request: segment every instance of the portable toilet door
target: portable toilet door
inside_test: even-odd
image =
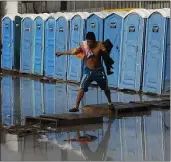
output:
[[[170,92],[170,10],[169,8],[164,8],[164,9],[167,13],[168,15],[169,13],[169,17],[167,17],[167,30],[166,28],[167,32],[166,45],[166,51],[165,64],[165,68],[164,79],[163,90],[161,91],[165,92],[169,92],[168,91]]]
[[[151,13],[148,19],[147,24],[146,45],[144,67],[143,88],[141,89],[145,92],[149,92],[152,93],[161,94],[165,84],[166,82],[166,87],[167,85],[170,91],[170,84],[168,84],[170,81],[170,10],[168,13],[166,10],[162,9],[158,9]]]
[[[109,15],[109,13],[103,12],[95,12],[91,14],[87,19],[87,32],[93,32],[95,35],[97,41],[103,41],[104,29],[104,18]]]
[[[43,62],[44,46],[44,33],[45,23],[44,19],[45,20],[47,16],[42,14],[43,15],[37,15],[34,20],[34,31],[33,29],[34,34],[34,38],[33,55],[33,72],[34,74],[43,75]]]
[[[119,73],[119,63],[120,59],[121,45],[121,40],[123,23],[124,17],[126,13],[124,12],[114,12],[116,13],[112,13],[105,18],[104,23],[104,41],[108,39],[110,40],[113,45],[113,47],[111,51],[110,56],[115,62],[113,66],[114,70],[114,73],[112,75],[108,76],[108,81],[109,87],[116,88],[118,88],[119,82],[118,83]]]
[[[58,52],[63,52],[68,50],[69,36],[69,28],[70,20],[74,15],[70,13],[71,14],[68,14],[66,13],[62,15],[57,17],[56,19],[56,23],[55,40],[55,51]],[[57,57],[55,59],[55,75],[57,79],[62,80],[66,80],[67,74],[67,55],[63,55],[65,56]]]
[[[140,89],[142,77],[143,61],[144,45],[145,31],[146,19],[149,15],[151,13],[147,10],[143,9],[136,9],[138,10],[133,10],[128,13],[124,18],[123,28],[122,39],[121,55],[120,60],[119,75],[120,73],[119,80],[119,88],[122,89],[127,89],[137,91],[141,90]]]
[[[20,54],[21,38],[21,27],[22,15],[17,15],[15,16],[14,29],[15,29],[14,32],[14,68],[13,66],[14,70],[15,70],[19,71],[20,69]]]
[[[89,15],[88,13],[78,13],[71,19],[70,32],[70,49],[72,49],[78,47],[83,40],[85,39],[86,25],[86,20]],[[68,59],[68,71],[67,80],[73,81],[76,82],[80,82],[80,80],[82,73],[82,60],[79,59],[74,56],[69,56]]]
[[[2,49],[1,64],[1,68],[5,69],[12,70],[13,63],[14,57],[14,27],[15,15],[5,15],[7,16],[3,17],[2,22]]]
[[[20,66],[20,72],[27,73],[32,73],[33,68],[32,64],[33,66],[33,39],[34,41],[33,36],[33,28],[34,16],[32,15],[28,15],[28,14],[24,16],[22,20],[22,24],[21,39],[21,49]]]
[[[44,65],[44,72],[45,76],[54,78],[55,76],[55,20],[53,16],[50,16],[46,19],[45,24],[45,48]]]

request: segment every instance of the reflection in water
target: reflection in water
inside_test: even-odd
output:
[[[93,128],[96,130],[86,130],[80,131],[80,135],[90,134],[96,136],[98,140],[88,143],[71,143],[64,142],[65,139],[76,138],[77,129],[72,132],[50,133],[40,136],[44,139],[35,139],[35,137],[30,136],[23,139],[22,140],[13,135],[1,135],[2,151],[7,152],[3,154],[3,160],[11,159],[12,160],[55,160],[63,161],[72,160],[94,160],[99,161],[103,160],[126,161],[163,161],[170,160],[170,118],[169,111],[152,111],[150,116],[142,113],[142,116],[122,118],[120,119],[110,119],[107,123],[103,123],[103,128]],[[7,126],[19,123],[21,120],[23,124],[24,117],[29,115],[34,116],[43,114],[62,113],[67,112],[75,103],[76,95],[79,87],[78,86],[61,83],[51,84],[43,83],[25,78],[18,79],[8,76],[2,78],[1,85],[1,92],[2,100],[1,111],[2,123]],[[103,103],[107,101],[102,91],[97,88],[90,88],[90,91],[85,96],[81,105],[90,104]],[[144,95],[143,96],[126,94],[112,90],[112,99],[115,103],[119,101],[124,102],[144,100],[150,100],[155,99]],[[18,153],[7,156],[11,151]]]
[[[104,136],[103,136],[101,141],[100,144],[99,143],[97,147],[99,147],[94,151],[92,151],[88,144],[89,143],[80,143],[80,147],[83,154],[87,161],[103,161],[107,160],[108,162],[109,158],[106,159],[107,156],[106,155],[108,150],[108,146],[111,134],[111,132],[112,120],[109,120],[109,123],[106,131]]]

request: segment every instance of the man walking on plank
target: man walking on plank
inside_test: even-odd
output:
[[[84,95],[84,93],[88,91],[88,88],[91,83],[91,82],[96,81],[101,90],[104,90],[104,92],[107,98],[108,102],[109,109],[114,109],[114,106],[111,101],[111,95],[110,90],[108,86],[107,76],[106,76],[103,65],[101,60],[102,56],[102,54],[108,54],[108,53],[105,47],[102,43],[97,41],[93,32],[88,32],[86,35],[86,41],[83,41],[78,47],[68,51],[64,52],[58,52],[57,51],[56,56],[67,55],[74,55],[78,57],[79,58],[84,59],[86,65],[84,69],[83,76],[81,82],[79,91],[77,97],[75,106],[71,109],[70,108],[69,112],[75,112],[79,111],[79,106],[80,102]]]

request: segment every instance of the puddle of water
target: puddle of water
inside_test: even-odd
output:
[[[141,116],[129,117],[125,117],[121,119],[110,120],[105,122],[100,126],[95,125],[92,131],[92,127],[85,130],[84,127],[79,127],[83,130],[79,132],[81,135],[90,134],[96,136],[97,140],[89,143],[69,142],[64,142],[65,139],[73,138],[77,138],[77,129],[73,130],[73,132],[48,133],[39,137],[28,136],[28,137],[18,139],[17,135],[3,134],[1,133],[1,137],[3,136],[1,144],[1,160],[30,160],[67,161],[89,160],[94,161],[99,161],[103,160],[108,161],[163,161],[170,160],[170,110],[160,111],[153,111],[149,114],[145,112],[141,112]],[[53,84],[41,83],[37,81],[25,78],[12,79],[10,76],[5,76],[1,82],[1,92],[2,100],[1,111],[2,123],[7,126],[13,125],[17,123],[23,122],[25,116],[37,116],[42,114],[63,113],[68,111],[75,103],[76,97],[79,87],[74,85],[61,83]],[[81,103],[80,107],[86,104],[94,104],[103,103],[107,101],[103,92],[97,88],[90,88]],[[124,102],[146,100],[152,100],[155,98],[149,96],[133,94],[126,94],[112,90],[111,93],[113,102]]]

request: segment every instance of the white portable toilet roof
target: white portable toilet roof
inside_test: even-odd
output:
[[[46,17],[45,21],[47,21],[49,18],[58,19],[56,18],[62,14],[57,14],[51,13]]]
[[[28,18],[32,18],[30,19],[34,20],[36,16],[36,14],[23,14],[23,19]]]
[[[33,18],[37,19],[35,18],[40,17],[44,20],[46,20],[49,15],[45,14],[38,14]]]
[[[124,18],[127,13],[126,11],[121,11],[123,12],[110,12],[108,16],[107,17],[111,16],[111,15],[115,14],[123,18]]]
[[[145,9],[134,9],[130,11],[124,16],[126,17],[130,14],[135,13],[139,15],[143,18],[148,18],[150,14],[150,11],[149,11]]]
[[[74,16],[78,15],[81,16],[82,19],[87,19],[87,17],[91,14],[87,12],[76,12]]]
[[[61,16],[63,16],[63,13],[59,12],[61,13],[56,13],[52,15],[51,16],[56,20]]]
[[[170,9],[166,8],[162,9],[155,9],[151,12],[150,16],[151,15],[156,12],[160,13],[163,17],[171,18],[170,17]]]
[[[5,15],[2,19],[2,20],[6,18],[7,17],[8,17],[13,21],[14,21],[16,16],[20,16],[22,19],[22,15],[20,14],[9,14]]]
[[[97,15],[99,17],[103,19],[107,17],[110,13],[106,12],[94,12],[90,14],[89,17],[93,15]]]
[[[69,13],[66,12],[64,13],[62,13],[64,14],[60,16],[60,17],[64,17],[67,21],[71,20],[76,14],[77,13],[71,13],[67,12]],[[59,17],[58,17],[58,18],[59,18]]]

